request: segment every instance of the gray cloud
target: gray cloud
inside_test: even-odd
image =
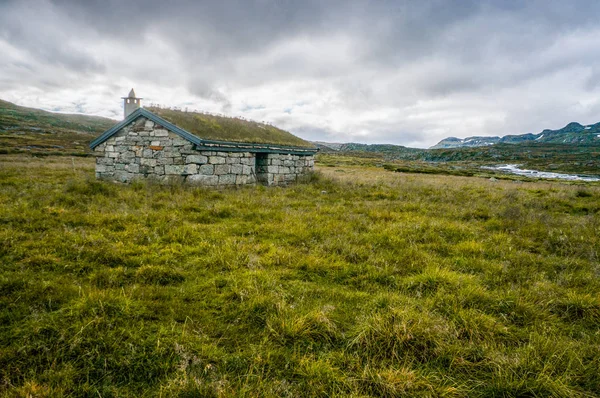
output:
[[[593,1],[447,1],[443,0],[370,2],[355,0],[306,1],[278,0],[187,1],[53,0],[0,1],[0,97],[25,105],[119,116],[119,98],[132,86],[148,101],[174,106],[187,106],[271,121],[309,139],[429,146],[446,136],[497,135],[531,132],[561,126],[574,119],[586,123],[597,122],[599,75],[596,66],[600,57],[600,27],[595,26],[600,4]]]

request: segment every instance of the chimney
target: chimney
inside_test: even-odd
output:
[[[124,118],[126,118],[137,109],[140,108],[142,98],[137,98],[135,94],[134,89],[132,88],[127,97],[122,97],[124,100]]]

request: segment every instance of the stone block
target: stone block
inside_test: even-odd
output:
[[[231,174],[226,174],[224,175],[220,175],[219,178],[219,185],[232,185],[236,183],[236,177],[238,176]]]
[[[279,166],[283,164],[283,161],[279,159],[271,159],[270,162],[270,164],[275,166]]]
[[[236,178],[235,184],[238,185],[243,185],[248,183],[248,176],[246,175],[237,175]]]
[[[284,176],[284,180],[287,182],[292,182],[296,180],[296,175],[294,174],[285,174]]]
[[[184,170],[184,166],[182,165],[166,165],[165,168],[165,174],[168,175],[180,175],[182,174]]]
[[[116,170],[125,170],[125,164],[123,163],[117,163],[114,165]]]
[[[173,160],[173,164],[177,165],[181,165],[185,164],[184,159],[181,157],[174,157]]]
[[[134,163],[131,163],[125,166],[125,170],[131,173],[139,173],[140,171],[140,167],[139,165]]]
[[[279,173],[279,166],[267,166],[267,170],[265,170],[269,173]]]
[[[158,158],[157,161],[157,165],[172,165],[173,163],[173,158],[168,158],[164,157],[166,158]]]
[[[174,146],[178,146],[178,147],[186,145],[189,141],[186,140],[182,138],[174,138],[172,141],[172,145]]]
[[[100,157],[96,159],[96,163],[98,164],[107,165],[113,165],[114,163],[114,158]]]
[[[164,148],[166,149],[162,151],[163,156],[166,157],[170,157],[174,158],[176,157],[180,157],[180,156],[179,152],[175,151],[171,148]]]
[[[184,164],[184,169],[183,174],[187,174],[188,175],[193,174],[197,174],[198,172],[198,165],[196,164],[186,164],[185,166]]]
[[[150,120],[146,120],[144,126],[145,129],[149,130],[153,128],[154,128],[154,122]]]
[[[97,173],[107,172],[106,171],[108,166],[103,164],[97,164],[95,169]]]
[[[208,163],[213,164],[225,164],[226,162],[225,157],[219,156],[209,156],[209,160]]]
[[[115,171],[114,176],[115,180],[121,182],[126,183],[124,182],[129,182],[131,179],[130,173],[129,173],[126,171],[122,171],[118,170],[120,171]]]
[[[290,167],[290,166],[294,166],[294,164],[295,164],[293,160],[284,160],[283,162],[283,166]]]
[[[146,158],[144,157],[140,159],[140,164],[145,166],[149,166],[153,167],[157,165],[157,161],[156,159]]]
[[[161,178],[161,182],[165,184],[182,184],[185,180],[185,176],[177,175],[165,175]]]
[[[254,165],[255,163],[255,159],[253,158],[241,158],[240,161],[241,164],[246,165]]]
[[[242,173],[240,174],[248,175],[253,174],[253,167],[251,166],[246,165],[242,165]]]
[[[191,184],[198,185],[204,185],[213,186],[218,184],[219,182],[219,177],[214,175],[213,175],[194,174],[196,175],[191,175],[187,176],[186,181],[187,182]]]
[[[208,164],[204,164],[199,167],[199,172],[200,174],[209,175],[213,175],[214,173],[214,165]]]
[[[154,135],[154,137],[167,137],[169,136],[169,132],[167,130],[163,129],[157,129],[153,131]]]
[[[240,158],[238,157],[232,157],[230,156],[226,158],[226,163],[229,164],[239,164],[240,162]]]
[[[233,174],[243,174],[243,166],[240,164],[232,164],[230,167],[230,172]]]
[[[222,175],[229,174],[230,172],[230,165],[223,164],[219,164],[214,166],[214,174],[217,175]]]
[[[125,152],[129,150],[129,146],[125,145],[123,144],[125,143],[121,143],[121,145],[116,145],[113,147],[115,152]]]
[[[165,171],[164,166],[160,165],[158,165],[154,167],[154,173],[157,175],[164,175],[165,173]]]
[[[151,149],[144,149],[142,152],[142,157],[145,158],[152,158],[153,156],[153,150]]]
[[[206,164],[207,162],[208,164],[208,158],[207,156],[199,155],[188,155],[186,158],[186,163]]]
[[[228,157],[229,155],[229,153],[227,152],[218,152],[217,151],[216,156],[224,157]]]

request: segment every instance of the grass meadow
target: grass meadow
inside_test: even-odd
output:
[[[0,164],[0,397],[232,397],[595,397],[600,395],[600,186],[399,173],[361,165],[322,167],[309,182],[285,188],[250,187],[221,190],[139,183],[124,185],[95,181],[92,158],[3,156]]]

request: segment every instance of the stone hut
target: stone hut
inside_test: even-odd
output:
[[[227,186],[251,184],[283,185],[297,181],[313,170],[316,148],[312,144],[276,127],[239,118],[232,118],[210,114],[158,108],[140,108],[140,100],[132,89],[128,97],[124,97],[125,118],[89,144],[96,154],[96,177],[100,179],[128,182],[138,179],[152,179],[162,182],[184,182],[192,184],[214,186]]]

